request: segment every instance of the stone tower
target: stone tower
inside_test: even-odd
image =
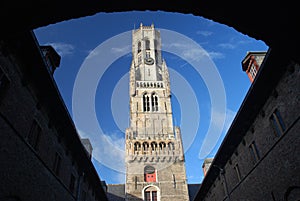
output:
[[[125,185],[126,201],[135,201],[139,200],[152,201],[189,201],[186,175],[184,153],[182,143],[181,135],[179,127],[174,127],[172,114],[170,84],[168,69],[165,62],[162,58],[161,49],[161,41],[160,32],[154,29],[154,25],[144,27],[141,23],[140,27],[132,32],[132,61],[130,71],[130,126],[126,131],[126,183]]]

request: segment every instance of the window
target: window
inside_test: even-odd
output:
[[[135,142],[134,145],[134,153],[138,153],[141,149],[141,144],[139,142]]]
[[[141,42],[139,40],[138,45],[138,53],[141,52]]]
[[[254,79],[257,73],[257,70],[255,65],[253,63],[252,66],[250,68],[250,74],[253,79]]]
[[[148,95],[146,94],[144,94],[143,97],[143,107],[144,111],[150,111],[150,99]]]
[[[153,93],[151,97],[152,109],[152,111],[158,111],[158,96],[157,95]]]
[[[28,138],[28,142],[33,148],[33,149],[37,151],[38,149],[38,147],[40,139],[41,133],[41,129],[37,122],[34,120],[31,127],[30,131],[27,138]]]
[[[151,201],[151,199],[150,192],[145,192],[145,201]]]
[[[69,190],[73,193],[74,193],[76,180],[75,176],[72,174],[71,174],[69,186]]]
[[[148,40],[146,40],[146,50],[150,50],[150,41]]]
[[[173,149],[174,151],[174,143],[173,142],[169,142],[168,145],[168,150],[172,151]]]
[[[253,141],[249,146],[249,150],[251,155],[252,155],[253,160],[255,163],[259,161],[260,157],[259,152],[256,145],[255,141]]]
[[[157,201],[157,191],[152,191],[152,201]]]
[[[275,130],[276,135],[279,136],[280,136],[285,132],[286,128],[285,123],[284,123],[279,111],[278,110],[277,108],[272,114],[270,118],[271,124],[272,122],[273,127]]]
[[[158,196],[157,189],[153,186],[151,186],[147,188],[144,192],[144,200],[147,201],[156,201],[158,200]]]
[[[234,167],[235,171],[237,175],[238,181],[241,181],[241,175],[240,171],[239,166],[237,163]]]
[[[60,157],[59,153],[56,152],[55,155],[53,166],[53,170],[57,176],[59,175],[61,163],[61,155]]]

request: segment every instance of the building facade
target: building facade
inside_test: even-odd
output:
[[[130,126],[126,131],[126,177],[125,192],[127,201],[143,200],[152,201],[165,201],[169,200],[176,201],[180,201],[189,200],[186,176],[184,154],[181,137],[180,128],[173,126],[173,122],[171,102],[171,95],[168,68],[162,57],[160,32],[154,28],[154,25],[144,27],[141,23],[140,27],[132,32],[132,63],[130,69]]]
[[[213,160],[213,158],[206,158],[203,163],[202,166],[202,168],[204,176],[206,175],[210,167]]]
[[[197,201],[218,201],[222,200],[231,201],[241,200],[248,201],[270,200],[271,201],[291,201],[300,200],[300,159],[299,161],[300,150],[299,146],[300,142],[299,133],[300,125],[299,121],[300,117],[300,64],[284,56],[281,51],[276,51],[269,49],[257,75],[248,92],[213,161],[208,171],[194,200]]]
[[[0,159],[0,201],[35,201],[39,200],[48,201],[106,201],[107,197],[102,187],[100,179],[92,163],[90,156],[81,141],[52,76],[60,61],[60,57],[51,46],[39,46],[33,32],[26,32],[0,40]]]
[[[267,53],[263,51],[259,52],[258,52],[248,51],[244,59],[242,61],[242,69],[247,75],[251,83],[253,82],[262,63],[266,54]]]

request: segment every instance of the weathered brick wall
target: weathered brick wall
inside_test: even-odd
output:
[[[68,201],[76,200],[78,183],[81,179],[80,161],[76,159],[74,150],[70,149],[68,140],[73,140],[64,138],[64,133],[59,132],[58,128],[66,125],[57,125],[50,120],[49,109],[45,108],[38,91],[35,83],[30,80],[30,76],[24,74],[24,69],[28,67],[18,59],[13,49],[9,49],[0,42],[0,139],[0,200],[11,197],[16,197],[23,201],[31,201],[38,200],[51,201],[55,200]],[[98,191],[98,196],[100,186],[93,186],[90,176],[92,174],[86,174],[79,191],[86,191],[86,200],[92,200],[100,199],[95,192]],[[41,129],[41,133],[36,148],[29,142],[29,136],[34,120]],[[61,160],[58,173],[53,169],[56,153],[60,154]],[[70,187],[71,175],[73,175],[75,179],[73,191]],[[3,88],[3,75],[8,83]],[[34,72],[30,75],[32,76],[40,76]],[[74,129],[74,138],[78,137]],[[37,66],[37,68],[45,68],[45,66]],[[79,146],[77,151],[81,149],[85,151]]]
[[[247,132],[235,152],[225,166],[225,177],[230,195],[231,200],[259,201],[264,200],[270,200],[274,201],[281,200],[290,200],[288,196],[291,189],[297,189],[290,193],[293,198],[300,199],[300,162],[299,158],[300,150],[299,146],[300,142],[299,133],[300,125],[299,121],[300,109],[300,69],[298,64],[292,63],[287,69],[286,73],[282,77],[280,81],[256,118],[253,124]],[[207,194],[205,200],[228,200],[223,175],[220,174],[217,178]],[[270,119],[276,108],[279,111],[286,128],[282,134],[278,135]],[[259,156],[258,160],[254,160],[249,147],[252,142],[255,142]],[[240,177],[239,179],[235,168],[237,164],[240,172]]]

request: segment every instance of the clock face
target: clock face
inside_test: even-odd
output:
[[[154,59],[150,57],[149,58],[145,58],[145,63],[149,65],[153,65],[154,63]]]

